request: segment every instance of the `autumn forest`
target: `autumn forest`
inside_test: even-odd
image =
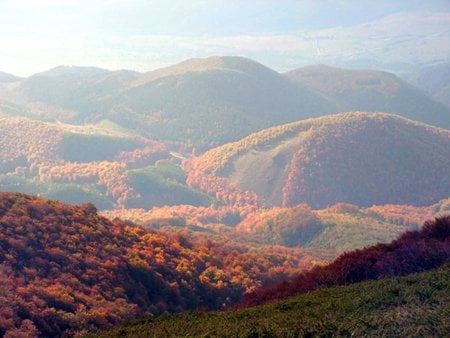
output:
[[[306,1],[311,6],[285,4],[298,10],[288,14],[271,0],[244,27],[252,34],[239,35],[219,19],[232,13],[237,23],[241,13],[253,12],[256,2],[238,8],[224,4],[214,25],[199,11],[189,11],[200,4],[167,6],[155,0],[155,15],[140,22],[140,14],[153,12],[141,0],[128,7],[87,3],[77,4],[40,4],[49,11],[58,8],[69,29],[62,36],[70,41],[69,7],[75,19],[81,6],[92,16],[96,7],[104,9],[104,27],[114,22],[107,32],[120,31],[119,36],[97,35],[109,43],[95,49],[86,34],[81,60],[76,51],[65,57],[67,46],[44,63],[42,54],[53,42],[35,50],[36,59],[15,66],[6,52],[0,61],[22,76],[0,72],[0,338],[70,337],[256,337],[447,336],[449,331],[450,273],[450,54],[448,30],[450,8],[435,0],[431,11],[402,1],[384,6],[363,2],[382,17],[370,16],[365,9],[355,12],[341,3],[337,9],[361,16],[338,22],[319,16],[301,29],[295,23],[300,14],[324,5]],[[172,23],[186,34],[174,35],[160,21],[167,13],[176,16],[182,6],[187,14]],[[19,9],[8,2],[0,6],[0,28],[3,21],[2,11],[16,14],[36,5],[26,4]],[[193,17],[208,25],[211,34],[197,34]],[[157,35],[144,35],[149,20],[162,30]],[[147,9],[131,20],[127,15],[137,7]],[[55,64],[78,62],[81,66],[44,67]],[[122,16],[111,12],[122,7],[123,21],[115,22]],[[271,21],[278,17],[286,19],[283,25]],[[89,58],[94,51],[107,55]]]

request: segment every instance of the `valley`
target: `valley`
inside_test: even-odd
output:
[[[93,67],[59,67],[24,78],[0,73],[0,295],[0,337],[110,336],[176,336],[180,331],[188,335],[235,336],[239,331],[247,336],[274,336],[337,334],[397,335],[400,329],[392,320],[392,313],[402,314],[407,332],[438,335],[445,331],[449,251],[448,237],[450,205],[450,108],[439,97],[446,87],[444,79],[433,85],[421,80],[422,90],[411,83],[428,71],[403,79],[386,71],[342,69],[320,65],[281,73],[245,57],[218,56],[192,59],[151,72],[114,71]],[[362,312],[374,325],[354,319]],[[224,332],[227,322],[234,322],[236,331]],[[431,279],[435,291],[421,291]],[[410,319],[420,315],[424,322]]]

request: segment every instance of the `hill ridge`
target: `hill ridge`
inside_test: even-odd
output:
[[[267,203],[287,206],[302,203],[308,203],[314,208],[322,208],[338,202],[345,202],[365,206],[373,204],[432,204],[443,198],[447,198],[450,190],[450,177],[443,167],[449,167],[450,141],[450,131],[405,118],[397,115],[382,113],[351,112],[305,120],[271,128],[255,133],[239,141],[213,149],[198,157],[188,160],[185,164],[188,174],[188,182],[192,185],[208,191],[208,177],[227,181],[242,191],[252,191],[266,199]],[[434,197],[435,201],[426,201],[420,196],[422,191],[430,191],[426,198]],[[409,193],[396,180],[405,180],[411,189]],[[430,186],[420,188],[416,181],[426,180]],[[428,170],[422,159],[434,167],[434,171]],[[276,197],[270,197],[267,192],[273,193],[276,189]],[[391,177],[385,177],[383,172],[389,172]],[[358,183],[350,181],[358,178],[362,179]],[[436,173],[440,176],[432,183]],[[389,180],[390,184],[386,185],[382,180]],[[399,160],[403,155],[405,163]],[[348,176],[350,171],[354,177]]]

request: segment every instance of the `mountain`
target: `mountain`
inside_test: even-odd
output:
[[[204,59],[191,59],[174,66],[143,74],[127,71],[110,72],[102,69],[86,67],[60,67],[34,75],[24,80],[16,91],[26,100],[32,102],[40,102],[50,106],[73,111],[72,116],[62,118],[64,122],[79,123],[95,123],[103,119],[108,119],[124,127],[135,130],[143,136],[179,143],[202,150],[244,137],[252,132],[275,125],[294,121],[307,117],[322,115],[335,111],[335,105],[316,92],[304,86],[293,84],[278,73],[254,61],[240,57],[212,57]],[[59,119],[58,114],[54,114],[54,119]]]
[[[450,51],[449,38],[450,17],[447,6],[445,11],[430,11],[428,6],[426,10],[413,12],[409,10],[395,13],[377,18],[372,21],[364,22],[354,25],[335,27],[302,33],[296,36],[283,55],[285,64],[306,65],[316,63],[327,64],[339,67],[350,68],[379,69],[403,73],[416,69],[422,65],[429,65],[449,60]],[[365,12],[368,8],[361,4],[360,10]],[[342,15],[348,15],[347,10]],[[291,47],[297,45],[298,49]]]
[[[450,128],[450,108],[434,100],[428,95],[417,88],[410,85],[393,74],[374,70],[349,70],[319,65],[301,68],[284,74],[291,81],[305,85],[321,93],[335,102],[339,111],[367,111],[392,113],[440,127]]]
[[[386,72],[346,70],[322,66],[306,67],[283,75],[255,61],[243,57],[217,56],[208,58],[187,60],[176,65],[142,74],[124,70],[112,71],[91,67],[73,67],[61,66],[19,81],[13,87],[0,89],[0,96],[9,104],[5,106],[10,113],[18,109],[10,109],[11,103],[19,103],[25,107],[20,115],[51,121],[57,120],[74,124],[97,123],[106,119],[145,137],[165,142],[170,148],[187,153],[193,151],[197,153],[239,139],[262,129],[303,119],[354,110],[395,113],[406,117],[446,128],[450,128],[450,108],[433,100],[425,93]]]
[[[101,328],[109,328],[114,324],[143,315],[151,316],[191,309],[205,308],[216,309],[241,299],[243,293],[290,276],[289,269],[295,269],[296,257],[255,250],[248,247],[191,241],[179,234],[169,236],[116,220],[112,222],[98,215],[95,207],[88,202],[78,206],[70,206],[54,201],[17,193],[0,193],[0,335],[7,337],[59,337],[67,335],[78,335]]]
[[[75,113],[73,117],[65,122],[74,122],[78,123],[89,122],[98,122],[102,118],[104,112],[98,109],[98,101],[105,97],[117,94],[122,88],[126,82],[133,80],[138,76],[138,73],[130,71],[116,71],[114,72],[99,68],[91,67],[60,66],[47,71],[36,74],[22,81],[19,90],[26,100],[33,102],[41,102],[58,108],[70,110]],[[55,118],[60,118],[56,114]]]
[[[450,62],[445,63],[440,63],[422,68],[415,72],[406,75],[405,79],[417,87],[427,91],[435,100],[444,104],[450,107]]]
[[[0,83],[6,83],[19,81],[21,78],[14,75],[2,72],[0,72]]]
[[[87,201],[95,202],[102,209],[109,209],[116,206],[149,207],[156,205],[189,204],[200,205],[211,204],[213,199],[185,185],[185,175],[177,165],[163,144],[131,134],[106,121],[99,125],[76,126],[59,123],[48,123],[17,117],[13,118],[0,118],[0,190],[27,192],[76,204]],[[164,159],[165,163],[156,163]]]
[[[112,100],[110,111],[111,118],[120,124],[135,128],[140,131],[157,139],[185,142],[201,149],[209,148],[232,140],[236,140],[252,132],[275,125],[290,122],[307,117],[326,114],[335,110],[334,105],[319,94],[303,86],[295,86],[278,73],[254,61],[240,57],[213,57],[205,59],[193,59],[172,67],[143,75]],[[123,110],[127,111],[128,115],[122,114]]]
[[[354,112],[306,120],[267,129],[249,136],[240,141],[210,150],[203,155],[189,160],[185,164],[189,184],[222,198],[228,204],[239,205],[244,197],[254,192],[257,196],[252,198],[256,207],[262,203],[261,198],[266,204],[290,206],[305,202],[313,208],[322,208],[340,202],[344,202],[364,206],[387,204],[429,205],[449,196],[450,186],[450,176],[448,170],[450,166],[450,132],[390,114]],[[245,204],[251,203],[247,196]]]
[[[154,337],[177,337],[182,332],[184,336],[253,337],[362,336],[446,336],[448,329],[448,311],[450,260],[450,216],[425,223],[422,231],[408,232],[395,241],[344,254],[331,264],[314,268],[291,281],[286,281],[248,295],[241,308],[219,313],[190,313],[145,320],[120,326],[108,332],[100,333],[99,337],[133,337],[137,336]],[[418,272],[409,276],[392,278]],[[270,305],[259,305],[271,301]]]

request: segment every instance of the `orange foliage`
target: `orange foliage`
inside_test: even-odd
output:
[[[39,330],[40,334],[46,336],[80,333],[100,327],[104,328],[146,312],[157,314],[167,311],[177,311],[202,307],[218,308],[241,299],[243,294],[294,274],[303,268],[311,266],[312,258],[308,250],[290,251],[286,248],[268,247],[259,248],[243,245],[225,245],[216,241],[205,241],[190,240],[182,235],[168,235],[148,230],[117,220],[113,222],[97,214],[94,205],[87,203],[78,207],[20,194],[0,193],[0,298],[3,306],[0,312],[0,333],[13,332],[26,328]]]

